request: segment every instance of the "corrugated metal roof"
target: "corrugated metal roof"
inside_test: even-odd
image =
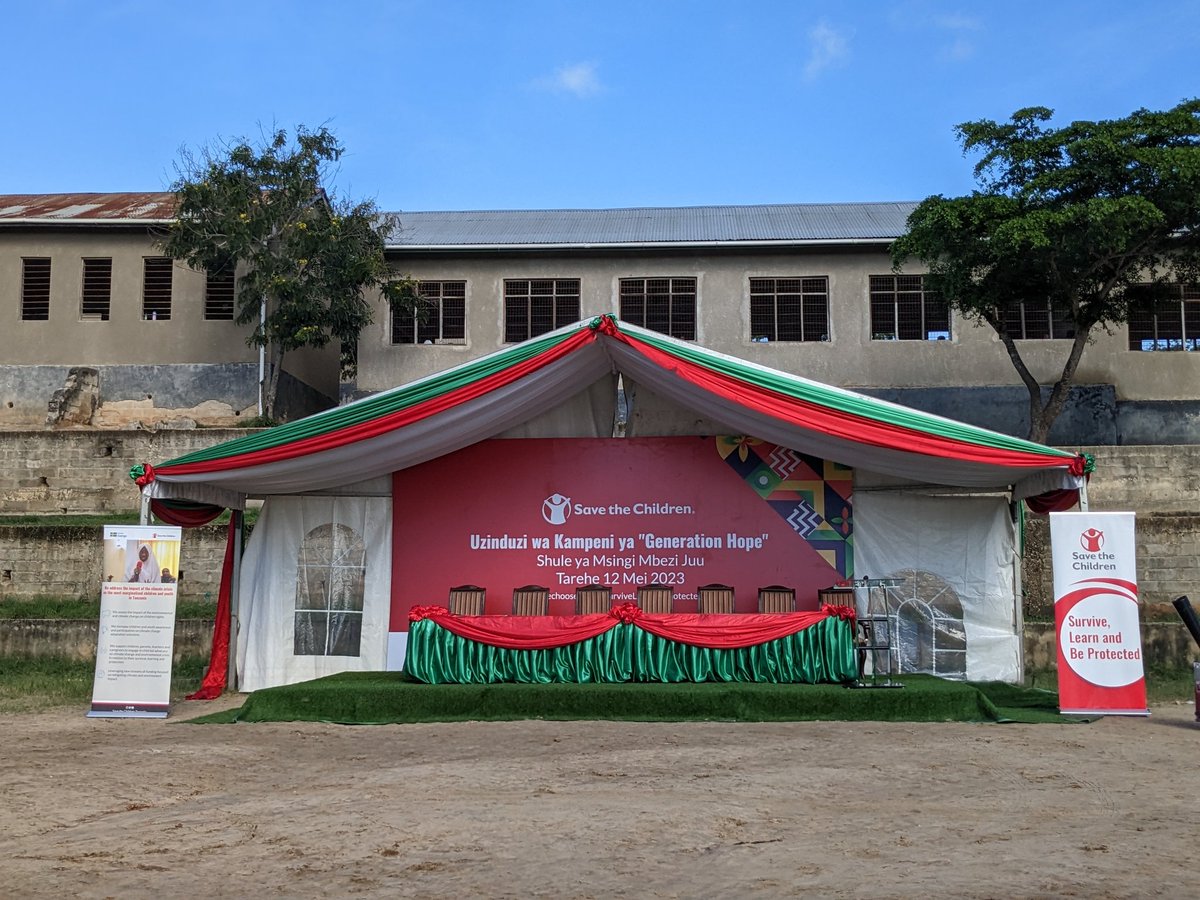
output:
[[[636,245],[889,241],[904,233],[907,217],[917,204],[912,202],[805,204],[571,210],[398,212],[400,227],[389,237],[388,246],[393,249],[484,248],[550,246],[578,247]]]
[[[904,232],[907,218],[916,205],[912,202],[849,203],[546,210],[419,211],[397,213],[400,225],[387,239],[390,250],[422,250],[486,248],[599,247],[740,244],[775,244],[891,241]],[[134,193],[0,194],[0,225],[35,224],[72,224],[161,223],[173,219],[175,202],[172,192]]]
[[[124,192],[118,193],[12,194],[0,195],[0,224],[39,224],[62,223],[88,224],[138,222],[168,222],[174,217],[175,207],[174,194],[169,192]]]

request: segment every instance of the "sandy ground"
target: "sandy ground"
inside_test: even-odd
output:
[[[1159,707],[1149,719],[1110,718],[1088,725],[989,725],[881,723],[678,724],[516,722],[353,727],[313,724],[195,726],[180,721],[214,706],[180,702],[169,720],[94,720],[75,709],[0,717],[0,895],[7,897],[338,897],[350,895],[413,897],[1106,897],[1196,896],[1200,842],[1200,732],[1190,703]]]

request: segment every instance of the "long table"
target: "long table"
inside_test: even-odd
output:
[[[649,614],[630,602],[600,614],[564,616],[453,616],[445,607],[418,606],[411,609],[405,672],[426,683],[685,682],[724,681],[784,683],[850,682],[858,676],[853,630],[854,610],[845,606],[826,606],[818,611],[775,614]]]

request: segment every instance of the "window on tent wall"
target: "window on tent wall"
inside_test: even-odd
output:
[[[869,280],[871,327],[871,340],[911,340],[930,341],[951,339],[949,307],[937,293],[925,290],[923,275],[872,275]]]
[[[1075,326],[1066,313],[1053,307],[1049,300],[1021,301],[1010,304],[1004,311],[1004,326],[1007,334],[1014,340],[1055,339],[1072,339],[1075,333]]]
[[[1158,351],[1167,350],[1200,351],[1200,285],[1171,284],[1165,286],[1153,295],[1138,298],[1131,304],[1127,321],[1129,349],[1135,351]],[[1149,294],[1148,286],[1133,294]]]
[[[333,656],[358,657],[360,652],[366,568],[364,542],[356,530],[340,524],[327,523],[309,531],[302,542],[298,558],[294,630],[294,654],[298,656]]]
[[[392,306],[391,340],[393,344],[465,344],[465,281],[418,281],[419,311]]]
[[[173,260],[167,258],[157,258],[149,257],[144,259],[143,298],[142,318],[146,320],[170,320],[171,314]]]
[[[517,343],[580,320],[580,279],[559,278],[555,279],[509,279],[504,282],[505,341]]]
[[[750,302],[751,340],[757,342],[803,342],[828,340],[828,279],[824,277],[806,277],[802,278],[750,278]]]
[[[235,272],[232,266],[221,270],[207,271],[206,278],[204,313],[204,320],[233,320],[235,316],[236,284]]]
[[[683,340],[696,340],[697,279],[693,277],[621,278],[619,287],[620,319]]]
[[[45,321],[49,319],[51,262],[50,258],[23,258],[22,263],[21,319],[27,321]]]
[[[84,258],[83,263],[81,307],[81,318],[106,321],[110,318],[111,302],[112,258]]]

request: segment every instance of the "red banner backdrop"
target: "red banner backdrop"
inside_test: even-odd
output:
[[[675,588],[677,612],[694,612],[698,586],[716,582],[734,586],[737,612],[755,612],[758,587],[780,584],[795,588],[799,610],[817,610],[817,591],[841,579],[834,554],[817,549],[723,457],[714,437],[490,440],[393,475],[394,507],[391,632],[406,631],[408,612],[413,605],[442,605],[453,585],[472,584],[486,588],[486,614],[509,614],[514,588],[534,583],[549,588],[551,615],[572,614],[576,587],[596,583],[611,586],[613,603],[635,600],[637,586],[657,581]]]

